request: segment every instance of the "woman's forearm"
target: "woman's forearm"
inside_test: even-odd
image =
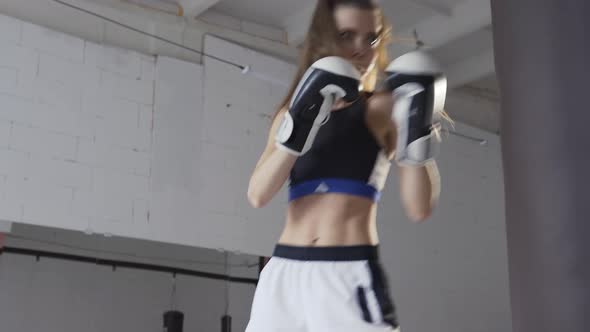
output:
[[[440,179],[436,163],[433,160],[424,166],[418,167],[414,167],[398,166],[400,183],[400,191],[402,203],[409,218],[414,221],[422,221],[428,218],[431,214],[438,199],[440,191]]]
[[[258,166],[253,173],[250,179],[248,190],[248,199],[251,205],[257,208],[266,205],[282,187],[289,177],[291,169],[292,169],[297,157],[279,149],[274,149]]]

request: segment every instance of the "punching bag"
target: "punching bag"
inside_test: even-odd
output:
[[[513,326],[513,332],[575,332],[590,331],[590,71],[590,0],[491,0],[496,69],[501,95],[501,140],[504,172],[510,291]]]
[[[182,332],[183,330],[183,325],[184,315],[182,312],[178,311],[168,311],[164,313],[163,321],[164,319],[164,332]]]

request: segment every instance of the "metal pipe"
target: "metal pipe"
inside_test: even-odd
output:
[[[259,280],[251,278],[233,277],[232,276],[199,271],[158,265],[115,260],[84,256],[60,253],[39,250],[11,247],[0,248],[0,255],[6,253],[36,257],[38,261],[42,257],[95,264],[105,266],[110,266],[114,269],[120,267],[151,271],[168,273],[219,280],[256,285]]]

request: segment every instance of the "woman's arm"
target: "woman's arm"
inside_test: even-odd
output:
[[[401,200],[407,215],[412,221],[417,222],[423,221],[430,217],[440,194],[440,178],[437,165],[435,161],[430,161],[425,166],[413,167],[397,165],[400,185],[400,192]]]
[[[400,198],[406,214],[413,221],[418,222],[426,220],[431,214],[438,200],[440,192],[440,178],[436,162],[432,161],[423,166],[417,167],[397,166],[399,181]],[[372,130],[377,140],[383,148],[390,160],[394,159],[395,150],[397,139],[397,126],[393,120],[391,115],[393,108],[393,99],[391,93],[385,92],[377,92],[369,99],[368,103],[367,124]]]
[[[275,118],[269,132],[267,144],[250,178],[247,195],[249,201],[252,206],[256,208],[262,207],[272,200],[275,195],[282,187],[287,180],[297,157],[275,147],[275,135],[285,111],[283,108]]]

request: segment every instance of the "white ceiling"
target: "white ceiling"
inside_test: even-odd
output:
[[[308,6],[315,4],[316,0],[221,0],[212,8],[230,16],[241,18],[241,19],[277,28],[282,28],[287,17],[300,10]]]
[[[464,60],[466,55],[476,55],[485,52],[491,48],[493,44],[493,35],[491,30],[491,26],[486,26],[473,32],[462,36],[434,49],[433,52],[437,59],[446,64],[455,64]]]
[[[249,21],[278,28],[284,28],[286,19],[300,11],[315,5],[316,0],[221,0],[211,8],[228,15]],[[396,29],[402,29],[410,26],[418,20],[423,19],[431,15],[436,14],[438,10],[451,12],[453,7],[466,0],[380,0],[381,5],[389,19]],[[201,0],[189,0],[192,1],[203,1]]]
[[[381,0],[381,4],[386,16],[396,31],[402,31],[409,28],[421,20],[425,19],[433,15],[449,15],[454,7],[465,0]]]

